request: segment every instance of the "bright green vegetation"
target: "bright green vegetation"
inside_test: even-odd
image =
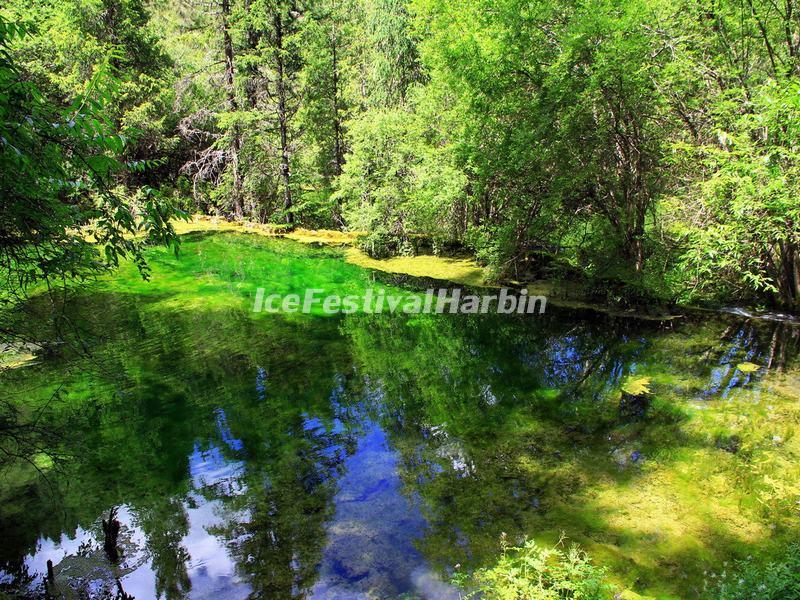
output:
[[[751,319],[706,311],[660,320],[663,305],[743,303],[797,312],[800,307],[800,7],[795,0],[215,0],[6,0],[0,10],[0,592],[41,597],[48,559],[55,565],[49,596],[124,596],[115,581],[135,597],[457,597],[452,581],[490,597],[799,598],[796,541],[800,516],[800,336],[797,321]],[[544,316],[254,313],[250,310],[259,286],[282,295],[315,288],[345,296],[374,288],[422,290],[421,274],[469,286],[510,281],[564,295]],[[223,220],[185,235],[180,253],[175,221],[192,212]],[[118,511],[120,561],[109,561],[102,542]],[[620,318],[658,304],[650,321]],[[616,305],[599,314],[580,301]]]
[[[468,596],[499,600],[525,598],[534,598],[544,600],[559,600],[563,598],[579,598],[587,600],[600,600],[605,597],[607,589],[603,583],[604,570],[593,567],[585,553],[573,546],[565,551],[559,548],[541,548],[533,541],[527,541],[520,547],[510,547],[503,539],[503,552],[498,564],[492,567],[478,570],[465,582],[466,586],[474,586],[478,588]]]
[[[58,274],[85,273],[91,250],[63,230],[96,222],[111,264],[119,253],[139,255],[116,234],[147,229],[159,240],[172,241],[161,219],[174,208],[255,223],[364,232],[360,245],[371,257],[468,254],[480,260],[495,281],[569,281],[579,296],[625,305],[738,303],[796,311],[800,308],[800,157],[800,7],[795,0],[441,0],[213,0],[210,5],[182,0],[6,0],[1,10],[0,155],[4,204],[0,215],[4,245],[37,243],[57,254],[31,267]],[[30,223],[20,211],[36,199]],[[56,133],[41,126],[44,122],[61,123]]]
[[[754,564],[752,558],[737,562],[731,572],[725,571],[715,575],[716,582],[710,586],[720,600],[745,600],[794,598],[800,596],[800,547],[795,543],[777,560],[764,565]]]
[[[55,103],[47,95],[49,90],[35,81],[34,74],[25,70],[13,49],[31,41],[24,23],[7,21],[0,12],[0,199],[0,231],[3,237],[0,247],[3,287],[0,296],[0,307],[7,308],[24,297],[28,290],[86,278],[119,263],[119,259],[129,257],[136,262],[143,276],[147,276],[147,267],[142,257],[142,249],[147,242],[174,242],[174,233],[170,224],[174,211],[150,188],[140,189],[135,207],[129,202],[127,189],[116,189],[117,177],[126,167],[120,159],[126,140],[114,123],[110,110],[124,83],[115,77],[112,62],[119,60],[118,54],[98,55],[100,62],[84,74],[77,91],[74,86],[67,102]],[[126,165],[132,169],[144,169],[147,163]]]
[[[344,261],[341,250],[252,235],[199,232],[183,237],[180,256],[156,246],[146,253],[152,280],[144,283],[133,263],[122,263],[119,272],[71,289],[62,315],[77,332],[91,354],[75,354],[70,344],[52,345],[32,363],[0,371],[0,393],[14,410],[14,435],[2,437],[2,451],[29,457],[32,463],[6,462],[0,487],[0,582],[4,590],[40,588],[47,558],[53,560],[58,586],[94,578],[96,586],[113,586],[115,575],[136,598],[201,596],[330,597],[350,592],[375,597],[457,597],[448,583],[453,577],[498,592],[539,585],[516,570],[557,547],[560,570],[547,576],[593,589],[597,580],[625,598],[741,598],[717,583],[722,572],[782,591],[772,597],[791,598],[798,585],[789,548],[800,526],[800,383],[796,325],[719,315],[659,322],[624,319],[590,311],[549,308],[544,316],[355,314],[340,316],[252,313],[252,300],[257,286],[282,294],[316,288],[346,295],[373,287],[415,289],[419,284],[409,277],[368,271]],[[113,506],[120,507],[122,562],[111,567],[103,555],[100,522]],[[41,294],[16,314],[35,326],[39,342],[54,338],[48,297]],[[568,554],[572,543],[588,554]]]
[[[453,282],[474,287],[487,286],[487,272],[472,259],[431,255],[397,256],[379,259],[373,257],[357,247],[360,234],[326,230],[307,230],[299,228],[287,232],[278,228],[250,223],[243,223],[204,219],[195,217],[189,220],[175,222],[174,227],[177,232],[228,232],[251,233],[273,237],[280,237],[316,245],[348,246],[345,253],[346,261],[367,268],[397,274],[404,274]]]

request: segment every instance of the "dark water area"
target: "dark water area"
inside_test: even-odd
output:
[[[334,252],[215,235],[186,240],[181,260],[153,251],[154,282],[143,284],[131,270],[74,295],[67,311],[93,349],[90,357],[64,351],[0,373],[0,394],[35,414],[41,409],[57,435],[35,456],[36,467],[9,467],[0,480],[0,589],[21,597],[43,597],[47,561],[52,560],[57,586],[66,597],[111,597],[117,582],[134,598],[458,598],[449,581],[455,571],[489,565],[498,558],[500,534],[557,541],[564,533],[610,569],[615,586],[644,594],[701,597],[703,573],[709,564],[776,546],[798,533],[792,496],[763,511],[764,475],[796,485],[797,440],[790,435],[797,417],[799,327],[789,322],[767,322],[731,315],[652,322],[550,307],[544,315],[318,315],[252,314],[254,288],[265,285],[282,293],[315,286],[339,292],[381,286],[395,290],[400,283],[344,263]],[[113,507],[119,511],[121,560],[115,566],[103,552],[102,521]],[[638,381],[649,388],[647,405],[630,409],[623,389]],[[738,445],[775,470],[745,473]]]

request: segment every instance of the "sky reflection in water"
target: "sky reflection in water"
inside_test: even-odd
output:
[[[780,394],[761,383],[767,372],[794,373],[800,336],[792,323],[755,323],[736,316],[664,326],[584,312],[550,310],[545,317],[352,315],[348,317],[250,315],[243,307],[213,306],[214,294],[206,290],[207,306],[175,312],[169,286],[196,285],[199,255],[187,243],[187,281],[169,282],[152,297],[118,291],[77,305],[75,319],[102,335],[95,358],[101,369],[67,358],[6,373],[0,384],[19,393],[46,396],[55,385],[63,384],[65,404],[84,407],[64,443],[76,457],[53,475],[54,496],[36,479],[8,488],[0,510],[4,538],[0,554],[5,588],[38,589],[50,558],[61,581],[96,578],[95,589],[119,576],[126,591],[137,598],[275,598],[458,597],[445,582],[456,563],[487,564],[496,558],[501,530],[515,539],[527,532],[570,530],[571,535],[633,557],[655,546],[646,539],[621,535],[602,511],[589,514],[592,485],[633,486],[655,451],[693,449],[669,410],[686,405],[701,407]],[[623,420],[618,414],[620,385],[632,375],[653,377],[654,396],[665,403],[652,416]],[[99,519],[119,505],[124,562],[114,574],[103,557]],[[262,257],[276,281],[306,281],[306,259],[276,258],[268,252]],[[313,277],[348,283],[366,275],[336,260],[314,259]],[[223,282],[219,298],[238,293],[244,267],[237,263],[229,276],[221,266],[212,281]],[[700,564],[695,555],[670,557],[683,570]],[[763,365],[756,373],[741,373],[736,366],[745,360]],[[670,586],[677,578],[668,570],[648,574]],[[100,400],[93,410],[86,407],[88,398]]]

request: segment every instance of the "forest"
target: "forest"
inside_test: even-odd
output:
[[[218,0],[54,0],[49,2],[10,0],[2,8],[2,215],[4,260],[20,260],[12,248],[40,236],[86,225],[100,213],[107,260],[137,251],[117,234],[143,227],[157,237],[169,237],[167,216],[177,211],[273,225],[278,228],[338,229],[362,233],[359,244],[373,256],[466,252],[485,265],[496,281],[571,281],[592,298],[622,304],[739,304],[797,310],[800,294],[798,166],[800,11],[793,0],[536,0]],[[55,270],[81,268],[62,238],[52,264]],[[22,212],[34,198],[45,209],[32,221]]]
[[[799,0],[3,0],[0,6],[0,600],[298,599],[349,600],[800,600],[800,53]],[[471,297],[525,298],[540,310],[446,311],[363,310],[262,310],[266,298],[406,298],[419,307],[435,290]]]

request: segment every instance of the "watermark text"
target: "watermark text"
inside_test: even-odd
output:
[[[253,308],[254,312],[289,313],[301,313],[308,314],[320,311],[328,315],[361,313],[376,314],[384,313],[425,314],[486,314],[491,312],[499,314],[544,314],[548,300],[543,296],[530,296],[525,288],[519,291],[502,288],[499,293],[486,295],[466,294],[459,288],[428,289],[424,294],[393,294],[381,289],[368,288],[362,295],[349,295],[327,294],[324,289],[307,289],[304,294],[268,294],[266,288],[258,288],[256,294]]]

